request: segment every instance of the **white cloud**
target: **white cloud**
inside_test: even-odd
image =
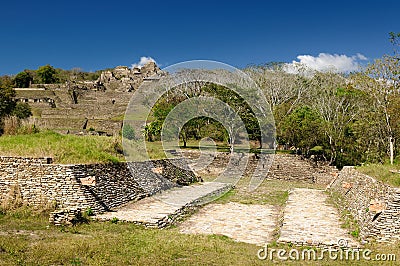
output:
[[[369,59],[363,55],[359,53],[356,54],[358,55],[356,55],[359,60],[363,60],[364,61]]]
[[[150,62],[152,62],[156,63],[156,62],[153,58],[149,57],[142,56],[140,59],[141,60],[137,63],[132,64],[132,68],[136,67],[140,68],[144,66],[146,64]]]
[[[298,73],[298,69],[301,65],[311,70],[324,71],[347,72],[354,71],[358,70],[360,66],[359,61],[364,61],[368,59],[365,56],[359,53],[354,56],[341,55],[335,54],[321,53],[316,57],[309,55],[301,55],[297,56],[298,61],[294,61],[286,65],[286,71],[290,73]]]

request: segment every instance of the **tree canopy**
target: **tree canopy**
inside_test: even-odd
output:
[[[6,115],[10,114],[15,106],[15,102],[14,102],[13,98],[15,95],[15,91],[13,88],[13,83],[12,79],[8,76],[4,76],[0,78],[0,119]]]
[[[42,83],[47,84],[57,83],[56,71],[53,66],[48,65],[44,65],[46,66],[39,67],[39,68],[36,72],[38,76],[39,76]]]
[[[18,73],[14,78],[15,87],[20,88],[28,88],[33,81],[33,77],[28,72],[24,71]]]

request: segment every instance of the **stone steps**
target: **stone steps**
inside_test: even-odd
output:
[[[256,172],[255,175],[260,178],[296,181],[324,184],[328,185],[333,178],[332,172],[338,171],[335,168],[325,165],[320,162],[316,165],[308,160],[303,159],[299,156],[290,154],[277,154],[273,155],[265,155],[264,159],[266,166],[271,165],[268,173],[260,171]],[[200,175],[213,173],[214,174],[218,174],[223,172],[227,166],[230,158],[229,153],[225,153],[219,152],[211,163],[205,168],[199,171],[195,168],[194,168]],[[254,175],[254,170],[259,162],[259,159],[256,159],[254,155],[249,154],[249,158],[245,173],[247,175]],[[184,156],[193,159],[198,159],[199,153],[195,151],[185,151]],[[200,167],[203,164],[199,163]]]
[[[198,207],[208,202],[214,198],[230,190],[232,186],[228,184],[215,182],[206,182],[199,185],[194,185],[175,188],[168,190],[136,202],[129,203],[110,212],[104,213],[95,217],[97,220],[110,220],[117,218],[119,221],[130,222],[146,226],[152,228],[162,228],[171,225],[178,219],[186,214],[191,212]]]

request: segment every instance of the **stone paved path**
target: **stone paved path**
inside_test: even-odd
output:
[[[288,201],[284,211],[284,218],[278,242],[291,243],[300,245],[317,246],[329,246],[346,245],[352,247],[357,247],[358,243],[352,239],[345,229],[341,228],[338,211],[332,206],[326,203],[327,197],[323,190],[309,189],[304,189],[296,188],[290,192]]]
[[[173,223],[175,219],[184,214],[187,208],[206,203],[209,197],[212,197],[222,193],[230,189],[231,187],[223,183],[211,182],[206,182],[199,185],[195,185],[169,189],[160,193],[136,202],[132,202],[120,207],[113,211],[96,216],[97,219],[102,220],[110,220],[114,218],[118,218],[121,221],[133,222],[138,224],[142,224],[149,227],[156,227],[161,228]]]
[[[210,204],[204,207],[180,225],[180,232],[191,234],[218,234],[227,236],[241,242],[244,242],[252,244],[262,245],[272,241],[274,231],[276,227],[278,214],[275,207],[268,205],[250,205],[231,202],[226,204]]]

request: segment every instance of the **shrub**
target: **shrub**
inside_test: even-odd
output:
[[[11,117],[5,117],[3,120],[3,133],[6,135],[16,135],[20,126],[20,119],[14,116],[9,116]]]
[[[29,119],[21,119],[15,116],[12,116],[4,118],[3,123],[3,133],[6,135],[22,135],[38,133],[40,131],[39,130],[34,123],[34,121]]]
[[[130,140],[136,139],[135,138],[135,132],[132,126],[128,125],[124,125],[122,131],[122,136],[127,139]]]
[[[86,215],[89,216],[93,216],[94,214],[93,210],[89,207],[85,212]]]
[[[14,79],[15,86],[18,88],[27,88],[29,87],[31,82],[33,82],[33,79],[29,73],[25,71],[24,71],[17,74]]]
[[[39,133],[40,131],[36,126],[35,124],[32,124],[28,122],[22,122],[22,124],[18,129],[17,134],[19,134],[23,135]]]

